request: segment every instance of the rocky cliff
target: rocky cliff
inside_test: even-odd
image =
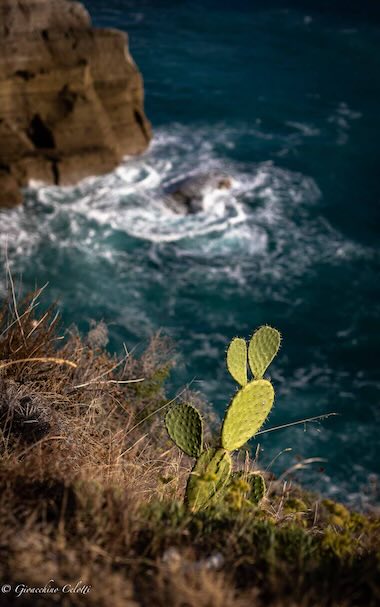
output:
[[[88,175],[99,174],[112,170],[125,155],[139,154],[148,146],[151,136],[151,129],[143,111],[143,86],[141,76],[128,50],[126,34],[117,30],[92,28],[89,14],[80,3],[67,0],[0,0],[0,206],[11,206],[22,202],[21,188],[32,179],[50,184],[71,184]]]

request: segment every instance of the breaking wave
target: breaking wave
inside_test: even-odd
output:
[[[33,255],[33,251],[43,242],[51,247],[66,247],[90,254],[112,255],[112,236],[117,234],[157,244],[176,243],[179,253],[188,251],[197,256],[243,255],[242,264],[245,258],[263,257],[262,272],[281,272],[281,266],[296,274],[303,271],[307,265],[321,259],[339,257],[353,253],[354,246],[345,240],[312,210],[321,195],[316,183],[309,177],[280,168],[270,161],[250,165],[223,160],[223,147],[234,147],[235,131],[217,128],[211,135],[201,128],[194,131],[174,124],[172,128],[158,132],[149,152],[140,158],[127,160],[113,172],[105,176],[86,179],[76,187],[39,187],[33,183],[26,194],[26,204],[21,208],[2,213],[0,217],[0,244],[16,254],[12,258]],[[199,173],[203,174],[216,170],[222,171],[232,177],[232,189],[224,191],[206,189],[203,193],[203,212],[193,215],[182,216],[173,212],[165,203],[164,187],[171,181]]]

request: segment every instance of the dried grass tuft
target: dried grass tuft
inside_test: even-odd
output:
[[[379,566],[378,521],[360,516],[330,502],[325,503],[286,483],[272,481],[270,497],[258,512],[231,512],[220,507],[192,516],[184,509],[182,499],[191,461],[180,455],[164,433],[161,413],[172,402],[165,393],[165,381],[173,364],[172,345],[160,335],[154,336],[140,357],[126,351],[122,359],[108,354],[106,325],[91,326],[89,334],[82,339],[74,328],[62,334],[55,309],[41,311],[41,289],[17,303],[13,291],[0,312],[0,578],[5,583],[42,587],[53,579],[58,586],[79,582],[93,586],[89,594],[34,595],[16,599],[11,595],[1,595],[1,605],[80,605],[107,607],[283,607],[348,606],[352,595],[356,605],[374,606],[380,595],[376,576]],[[198,395],[184,390],[180,397],[205,408]],[[244,470],[253,466],[246,458]]]

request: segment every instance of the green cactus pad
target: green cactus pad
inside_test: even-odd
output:
[[[230,480],[219,493],[217,497],[218,501],[223,500],[232,508],[236,510],[240,510],[245,506],[257,506],[265,496],[266,491],[266,487],[264,479],[260,473],[249,473],[242,471],[238,471],[231,474]],[[214,497],[212,503],[217,500]]]
[[[234,338],[229,345],[227,352],[227,366],[228,370],[232,376],[240,385],[245,386],[247,383],[247,345],[245,340],[241,338]]]
[[[203,426],[202,419],[196,408],[188,404],[182,403],[171,408],[167,413],[165,419],[165,423],[169,436],[176,444],[180,448],[188,455],[192,457],[198,457],[202,451],[203,445]]]
[[[279,331],[269,326],[263,326],[258,329],[251,338],[248,349],[248,357],[250,368],[255,379],[261,379],[270,364],[277,353],[280,346],[281,338]]]
[[[262,380],[253,381],[237,392],[230,405],[226,413],[223,423],[221,437],[222,447],[228,451],[232,451],[239,448],[247,442],[251,437],[257,433],[267,417],[273,405],[274,399],[274,390],[272,385],[269,381],[261,379]]]
[[[250,486],[249,500],[254,504],[259,504],[264,497],[266,492],[266,486],[265,481],[262,475],[257,473],[255,473],[248,476],[248,482]]]
[[[208,449],[201,454],[196,463],[189,477],[186,490],[186,502],[190,510],[195,511],[206,507],[217,493],[223,489],[230,476],[232,464],[230,454],[223,449]]]

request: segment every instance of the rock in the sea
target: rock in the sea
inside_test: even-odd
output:
[[[89,14],[80,3],[67,0],[0,0],[0,206],[12,206],[22,201],[21,188],[31,180],[41,181],[48,184],[72,184],[86,176],[104,173],[113,169],[125,155],[137,155],[145,150],[151,138],[151,127],[144,114],[142,78],[129,52],[126,34],[117,30],[92,28]]]
[[[232,181],[229,175],[216,171],[205,174],[192,175],[171,183],[165,190],[165,201],[168,207],[173,211],[177,213],[186,215],[198,213],[204,211],[205,195],[210,192],[217,190],[226,190],[232,188]]]

